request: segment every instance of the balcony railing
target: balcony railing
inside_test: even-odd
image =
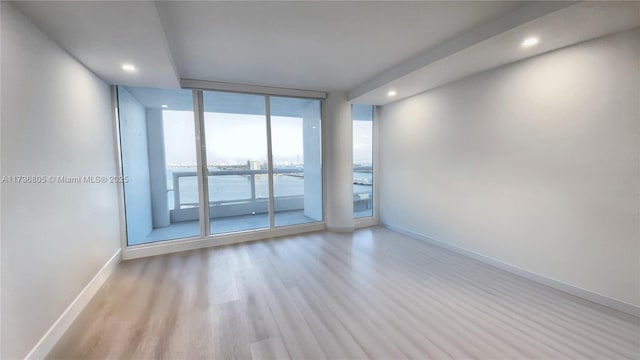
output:
[[[218,217],[244,215],[268,212],[268,198],[258,196],[256,190],[256,176],[269,174],[267,170],[209,170],[207,175],[211,178],[227,176],[246,176],[249,180],[250,195],[231,199],[217,200],[209,199],[211,218]],[[196,177],[198,172],[191,170],[185,171],[173,171],[172,176],[173,188],[167,190],[173,193],[173,208],[171,212],[171,222],[194,220],[198,218],[198,202],[183,201],[181,197],[180,184],[180,178]],[[292,194],[285,196],[275,196],[274,201],[275,211],[304,210],[304,194]],[[365,191],[354,191],[353,197],[354,203],[354,208],[365,209],[372,207],[372,188]],[[275,175],[286,175],[303,178],[304,170],[300,168],[280,168],[273,171]],[[372,166],[354,166],[353,172],[372,172]],[[354,185],[371,186],[370,182],[354,180]]]
[[[254,202],[257,200],[256,195],[256,175],[264,175],[269,174],[267,170],[259,169],[261,170],[208,170],[208,177],[225,176],[248,176],[250,180],[251,197],[242,199],[242,198],[232,200],[220,201],[210,201],[210,206],[212,206],[220,203],[239,202]],[[180,193],[180,178],[187,177],[197,177],[197,171],[173,171],[173,178],[174,206],[174,209],[181,209],[187,207],[199,206],[199,203],[185,203],[181,202]],[[293,168],[289,169],[274,169],[274,174],[302,174],[305,170],[298,168]]]
[[[373,187],[372,180],[355,178],[353,180],[354,187],[353,196],[353,203],[354,211],[360,212],[371,209],[373,205]],[[353,172],[368,173],[374,172],[372,166],[353,166]],[[354,188],[358,185],[368,187],[368,189],[359,191]]]

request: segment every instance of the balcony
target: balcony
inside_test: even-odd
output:
[[[209,182],[210,230],[211,234],[218,234],[266,228],[269,228],[268,171],[263,169],[252,170],[242,169],[232,170],[208,170]],[[134,245],[176,239],[199,236],[199,211],[197,185],[197,173],[193,170],[173,170],[170,175],[172,188],[167,189],[168,213],[168,225],[160,227],[156,227],[141,241],[136,242],[129,238],[129,245]],[[274,168],[274,191],[275,226],[283,226],[321,221],[304,213],[304,170],[300,168]],[[355,217],[372,216],[372,182],[354,177],[354,190],[353,197]],[[354,173],[371,173],[372,167],[360,166],[354,168]]]

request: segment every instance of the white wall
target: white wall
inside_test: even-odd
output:
[[[320,106],[321,102],[317,100],[312,100],[305,107],[302,114],[303,122],[303,143],[304,149],[303,153],[304,159],[304,215],[318,221],[323,220],[322,212],[323,208],[322,203],[323,195],[322,180],[321,131],[321,110]]]
[[[140,244],[151,231],[153,227],[152,206],[151,202],[149,164],[147,140],[147,131],[146,108],[123,87],[119,86],[118,93],[120,128],[120,137],[122,158],[123,174],[128,177],[128,181],[125,185],[125,191],[127,234],[130,244]]]
[[[27,354],[98,271],[119,248],[119,221],[116,184],[6,184],[2,185],[1,267],[2,285],[1,319],[2,335],[2,359],[22,358]],[[94,175],[114,175],[116,170],[112,124],[110,88],[51,41],[8,3],[3,1],[1,18],[2,36],[1,92],[2,104],[1,175],[62,175],[71,176]]]
[[[639,284],[640,115],[639,34],[637,30],[583,43],[480,74],[384,107],[380,127],[380,188],[382,222],[485,255],[549,278],[630,304],[640,305]]]
[[[347,101],[346,92],[331,92],[323,103],[323,131],[324,153],[323,163],[324,175],[325,211],[325,221],[328,229],[333,231],[344,232],[352,231],[354,227],[353,212],[353,193],[352,182],[353,178],[352,167],[352,129],[351,106]]]

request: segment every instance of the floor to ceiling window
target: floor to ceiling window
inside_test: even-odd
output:
[[[266,105],[264,96],[207,91],[203,93],[205,139],[206,143],[206,157],[208,173],[209,213],[211,234],[224,233],[264,228],[269,228],[269,188]]]
[[[322,220],[322,180],[320,110],[320,100],[315,100],[275,97],[270,97],[271,131],[273,163],[274,211],[274,220],[275,226],[281,226],[313,222]]]
[[[132,245],[199,236],[199,193],[197,179],[197,162],[192,90],[166,90],[128,87],[118,87],[120,143],[123,175],[127,178],[124,189],[128,245]]]
[[[352,109],[353,131],[353,205],[355,218],[369,217],[373,216],[373,127],[374,107],[370,105],[353,104]]]
[[[268,229],[322,221],[321,102],[315,99],[284,97],[213,91],[168,90],[119,86],[118,91],[120,137],[123,175],[129,180],[124,186],[128,246],[163,241]]]

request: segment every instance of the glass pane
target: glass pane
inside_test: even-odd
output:
[[[134,245],[196,236],[200,236],[196,156],[195,131],[192,92],[188,90],[169,90],[146,88],[125,87],[119,86],[118,90],[120,133],[123,173],[129,180],[124,186],[128,245]]]
[[[314,100],[290,98],[270,97],[272,149],[274,172],[274,208],[275,226],[283,226],[311,222],[322,221],[322,177],[321,154],[321,123],[320,100]]]
[[[269,228],[269,192],[265,97],[253,95],[218,92],[204,92],[204,121],[208,178],[211,234],[215,234],[263,228]]]
[[[355,104],[352,109],[353,125],[353,197],[354,217],[356,218],[373,216],[373,106],[369,105],[361,105]]]

